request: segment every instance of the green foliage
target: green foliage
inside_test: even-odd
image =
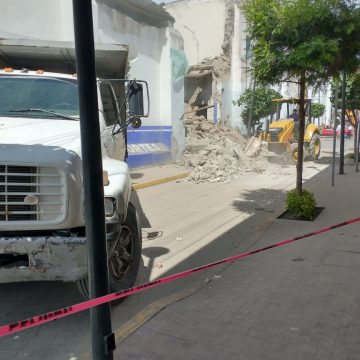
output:
[[[350,74],[346,79],[346,109],[360,109],[360,73],[356,73],[354,74]],[[331,101],[334,105],[335,99],[335,87],[336,81],[338,84],[338,108],[340,109],[342,105],[342,91],[341,80],[335,78],[331,84]]]
[[[260,120],[276,112],[276,107],[272,100],[278,98],[282,98],[280,93],[268,87],[262,86],[260,87],[256,87],[255,90],[254,107],[252,117],[252,122],[250,125],[251,129],[256,127],[259,129],[261,127]],[[244,105],[244,108],[242,112],[242,120],[247,128],[249,120],[250,115],[251,103],[252,99],[253,91],[252,89],[246,89],[244,93],[240,96],[238,100],[233,102],[234,104],[239,106]]]
[[[318,84],[324,82],[341,71],[353,72],[358,68],[360,61],[358,55],[360,51],[360,7],[356,5],[357,1],[341,0],[245,0],[243,8],[249,27],[249,34],[254,45],[252,66],[256,77],[259,81],[272,84],[277,83],[285,78],[299,78],[304,71],[308,83]]]
[[[322,116],[324,114],[325,110],[325,105],[317,103],[313,103],[311,107],[311,116],[314,118],[318,118]]]
[[[292,215],[296,217],[310,220],[314,219],[317,204],[313,194],[305,190],[302,191],[302,195],[299,197],[297,190],[292,190],[287,193],[286,205],[287,203],[287,209]]]
[[[330,78],[337,77],[344,70],[348,74],[356,72],[360,65],[360,11],[359,0],[243,0],[242,8],[248,25],[249,36],[253,46],[251,67],[255,77],[259,83],[274,84],[287,80],[298,80],[300,89],[299,104],[299,152],[296,183],[297,190],[300,194],[302,190],[302,161],[303,141],[305,122],[305,85],[314,85],[319,86],[328,82]]]

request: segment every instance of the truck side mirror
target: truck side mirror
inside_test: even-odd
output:
[[[140,83],[136,81],[132,81],[127,84],[128,102],[128,112],[130,117],[140,117],[145,116],[144,111],[144,100],[143,98],[144,94],[143,89],[143,85]]]

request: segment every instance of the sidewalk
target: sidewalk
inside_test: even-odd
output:
[[[360,284],[358,280],[360,273],[360,224],[356,223],[249,257],[234,263],[221,272],[193,295],[170,305],[150,320],[136,332],[121,343],[115,352],[115,359],[133,359],[158,360],[162,359],[209,360],[241,359],[248,360],[258,359],[325,360],[360,359]],[[325,208],[316,220],[312,222],[281,220],[276,219],[253,248],[254,249],[360,216],[359,205],[360,197],[358,189],[360,173],[355,173],[355,166],[345,166],[346,175],[336,176],[334,188],[330,186],[331,178],[325,178],[312,189],[320,206]]]

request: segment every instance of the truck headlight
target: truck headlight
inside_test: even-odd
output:
[[[116,202],[114,198],[108,197],[107,196],[104,200],[105,216],[108,217],[112,217],[115,213],[116,206]]]

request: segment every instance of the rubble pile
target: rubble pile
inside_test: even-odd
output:
[[[226,79],[229,75],[231,66],[230,62],[229,57],[224,54],[221,54],[221,55],[213,57],[209,57],[205,58],[198,64],[194,66],[192,66],[192,69],[196,70],[201,69],[211,68],[215,77],[219,79]]]
[[[185,118],[186,134],[186,147],[182,158],[178,163],[183,166],[192,169],[189,180],[196,183],[205,182],[224,182],[245,173],[252,172],[260,173],[266,170],[268,163],[262,156],[254,156],[250,157],[245,154],[246,139],[235,130],[224,126],[217,126],[203,117],[190,114]]]

